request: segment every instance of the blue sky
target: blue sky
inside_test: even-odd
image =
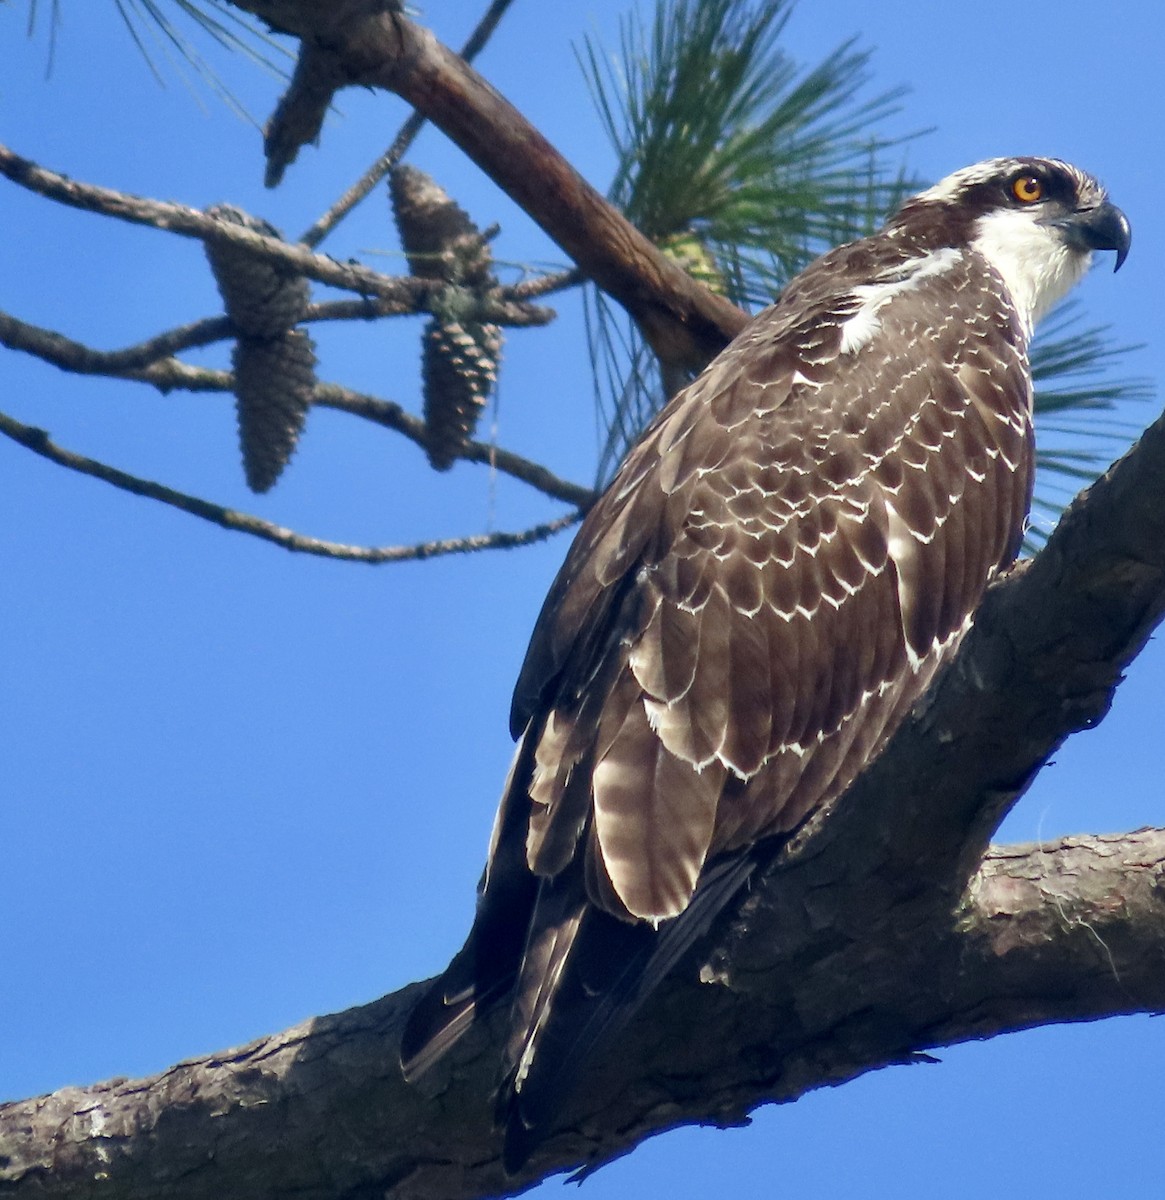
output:
[[[508,697],[533,620],[567,543],[378,569],[298,557],[52,466],[0,438],[0,813],[3,835],[0,1019],[0,1097],[13,1098],[113,1075],[141,1075],[379,995],[441,968],[465,935],[496,797],[508,762]],[[1142,1018],[1055,1029],[940,1052],[942,1065],[888,1070],[759,1114],[748,1131],[683,1131],[657,1139],[586,1183],[591,1200],[636,1194],[684,1199],[717,1190],[822,1198],[1126,1197],[1156,1195],[1165,1031]],[[875,87],[911,86],[891,132],[935,127],[906,151],[911,168],[930,178],[994,153],[1053,153],[1099,173],[1134,224],[1134,250],[1120,275],[1096,271],[1079,290],[1088,317],[1145,346],[1130,362],[1135,373],[1165,379],[1158,280],[1165,260],[1162,82],[1165,18],[1159,5],[987,0],[972,6],[815,0],[793,14],[785,46],[808,64],[854,33],[874,49]],[[230,200],[298,235],[391,139],[406,110],[395,98],[352,91],[278,191],[264,192],[259,132],[205,93],[156,84],[107,3],[65,3],[53,79],[44,80],[48,38],[24,39],[25,4],[1,5],[0,141],[76,178],[198,206]],[[158,394],[133,384],[75,377],[0,351],[0,407],[68,446],[128,470],[325,538],[383,544],[528,525],[562,511],[550,501],[472,464],[436,477],[413,445],[329,411],[315,412],[291,471],[267,498],[243,488],[229,397]],[[107,349],[220,310],[199,244],[55,207],[0,181],[0,308]],[[1069,743],[1008,820],[1001,836],[1015,840],[1161,824],[1159,736],[1165,655],[1156,641],[1134,665],[1106,723]],[[478,66],[601,188],[612,168],[570,46],[591,30],[615,45],[619,2],[551,6],[516,4]],[[496,416],[498,442],[582,483],[592,476],[598,441],[577,305],[566,299],[552,330],[510,333]],[[415,320],[319,334],[323,376],[420,408]],[[482,224],[500,221],[499,256],[560,263],[563,256],[433,130],[410,157],[446,184]],[[385,201],[378,194],[325,247],[401,270]],[[224,75],[260,121],[270,112],[279,84],[240,58],[226,61]],[[482,4],[447,0],[421,16],[458,45]],[[1121,414],[1142,427],[1156,414],[1151,402]]]

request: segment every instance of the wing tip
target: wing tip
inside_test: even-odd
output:
[[[516,1111],[512,1111],[506,1121],[503,1131],[502,1162],[504,1172],[508,1178],[513,1178],[520,1174],[548,1133],[545,1129],[537,1130],[528,1126]]]
[[[435,981],[418,1000],[407,1017],[401,1038],[399,1057],[402,1074],[407,1082],[413,1083],[424,1075],[461,1039],[473,1024],[477,1009],[476,997],[472,989],[465,989],[450,997],[447,986],[448,972]]]
[[[507,1178],[513,1178],[521,1174],[536,1152],[556,1131],[556,1122],[561,1113],[562,1096],[541,1096],[536,1104],[530,1104],[522,1089],[517,1083],[515,1074],[511,1072],[502,1083],[497,1093],[494,1117],[495,1125],[502,1134],[502,1164]]]

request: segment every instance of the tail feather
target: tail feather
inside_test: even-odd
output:
[[[498,1120],[505,1128],[503,1163],[508,1174],[515,1174],[553,1130],[587,1063],[625,1028],[655,989],[749,879],[757,863],[752,857],[739,857],[711,866],[684,914],[655,928],[648,924],[624,922],[594,908],[580,906],[563,952],[542,958],[528,956],[518,980],[514,1013],[521,1014],[507,1054],[508,1072],[498,1098]],[[543,916],[541,892],[534,923]]]
[[[579,898],[553,905],[553,915],[548,921],[544,903],[540,898],[535,917],[540,927],[533,931],[526,947],[513,1004],[510,1035],[503,1058],[502,1078],[512,1080],[520,1088],[560,990],[564,973],[575,945],[583,916],[584,904]],[[543,890],[550,890],[553,884],[547,884]]]
[[[415,1006],[403,1030],[400,1053],[403,1075],[412,1082],[430,1070],[489,1009],[511,998],[510,1034],[504,1050],[496,1113],[505,1134],[503,1161],[507,1172],[514,1175],[555,1129],[586,1065],[622,1031],[666,975],[746,883],[758,861],[748,853],[706,865],[695,894],[682,915],[655,925],[613,917],[590,896],[580,856],[556,876],[539,879],[527,866],[525,833],[530,807],[528,791],[534,741],[528,735],[521,740],[503,795],[473,927],[465,945]]]
[[[475,939],[474,934],[439,978],[433,982],[409,1014],[401,1039],[400,1056],[402,1072],[407,1082],[413,1082],[431,1069],[461,1038],[471,1027],[477,1015],[486,1011],[511,990],[514,977],[513,971],[486,983],[477,977]]]
[[[476,1014],[477,1004],[474,995],[464,996],[452,1001],[446,998],[438,988],[427,992],[410,1013],[402,1037],[400,1053],[402,1072],[406,1081],[412,1083],[429,1071],[460,1039],[470,1029]]]
[[[474,923],[465,944],[441,976],[433,982],[409,1015],[402,1036],[400,1055],[403,1075],[411,1082],[426,1073],[471,1028],[476,1019],[512,994],[523,958],[523,952],[539,882],[527,869],[524,854],[524,831],[529,805],[525,790],[530,768],[531,740],[524,736],[517,747],[498,811],[487,866],[479,886],[479,897]]]

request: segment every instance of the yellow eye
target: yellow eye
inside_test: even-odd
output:
[[[1024,204],[1032,204],[1042,199],[1044,195],[1044,185],[1036,175],[1026,174],[1015,177],[1011,186],[1013,197]]]

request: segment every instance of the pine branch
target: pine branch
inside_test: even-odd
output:
[[[403,545],[374,547],[338,543],[306,536],[246,513],[210,502],[128,473],[56,445],[45,430],[25,425],[0,412],[0,433],[55,464],[113,485],[121,490],[157,501],[228,530],[245,533],[293,552],[376,565],[418,560],[490,549],[509,549],[542,541],[578,522],[583,514],[577,510],[554,520],[515,533],[503,531]]]
[[[155,358],[152,353],[163,338],[122,351],[100,352],[52,331],[42,329],[0,312],[0,344],[27,352],[66,371],[126,379],[149,384],[164,394],[173,390],[222,393],[233,391],[234,381],[231,372],[189,365],[173,357]],[[584,509],[595,499],[592,490],[559,478],[543,466],[494,444],[472,441],[463,449],[464,460],[485,464],[526,483],[553,498]],[[427,438],[424,422],[397,404],[330,383],[318,383],[312,394],[311,404],[356,415],[403,435],[423,449]],[[144,365],[136,365],[144,358],[148,358]]]
[[[817,254],[877,228],[909,187],[883,160],[897,141],[877,136],[874,128],[894,111],[902,89],[862,99],[870,55],[846,41],[812,69],[801,69],[779,43],[791,7],[787,0],[657,0],[650,22],[633,14],[622,23],[619,68],[588,38],[582,62],[597,109],[619,163],[608,195],[630,220],[696,279],[747,309],[770,303],[787,281]],[[652,362],[637,331],[599,295],[590,299],[588,329],[599,417],[607,432],[597,478],[605,483],[655,412],[687,379],[668,364]]]
[[[222,243],[246,249],[275,265],[340,289],[379,299],[402,313],[430,312],[430,306],[445,301],[449,285],[435,280],[388,276],[353,262],[340,262],[296,244],[263,235],[240,225],[183,205],[150,199],[71,179],[20,156],[0,144],[0,174],[20,185],[59,203],[211,243]],[[464,295],[465,308],[481,318],[501,324],[544,324],[553,318],[553,312],[526,304],[509,302],[500,290],[498,298]]]
[[[199,81],[242,117],[250,119],[241,103],[196,46],[186,29],[195,31],[224,50],[243,55],[278,78],[288,78],[277,59],[289,57],[285,48],[227,0],[113,0],[113,7],[156,81],[164,87],[165,73],[158,61],[161,57],[194,94]],[[50,11],[48,75],[52,74],[58,37],[62,25],[60,0],[52,0]],[[29,0],[29,37],[35,33],[39,11],[38,0]]]

